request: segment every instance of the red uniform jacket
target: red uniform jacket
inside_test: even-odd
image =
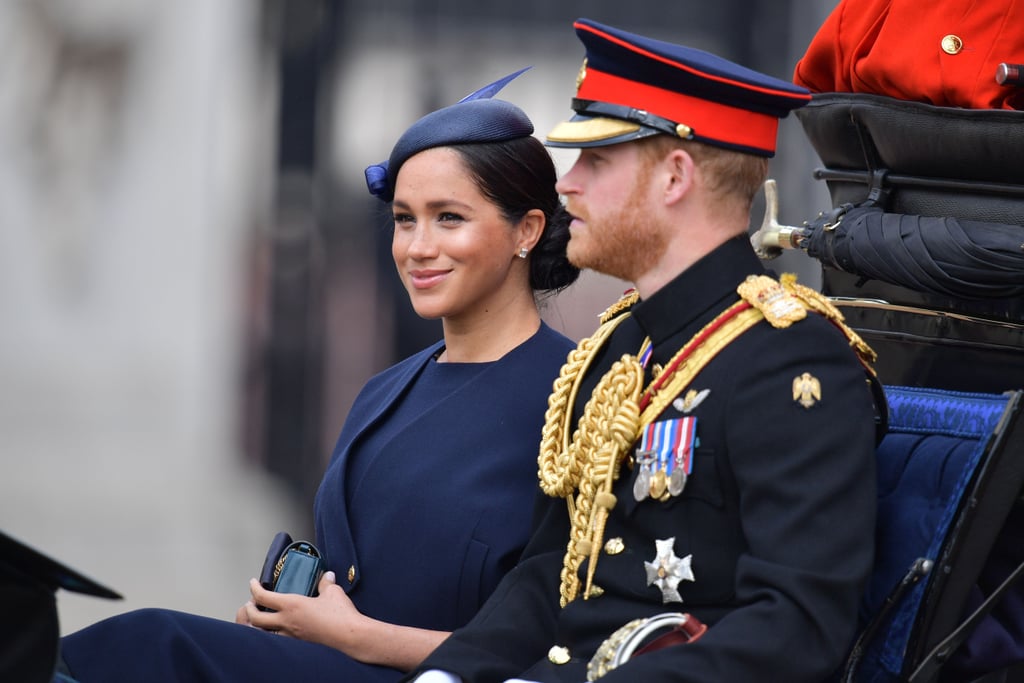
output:
[[[941,106],[981,109],[1024,109],[1024,86],[999,84],[995,77],[999,63],[1024,64],[1024,31],[1020,30],[1024,11],[1024,0],[876,0],[842,0],[823,24],[795,69],[794,82],[816,92],[871,93]]]

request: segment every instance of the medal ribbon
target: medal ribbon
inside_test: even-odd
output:
[[[657,422],[646,425],[643,430],[640,447],[640,454],[652,453],[655,457],[651,459],[641,458],[641,464],[647,466],[652,472],[656,469],[662,470],[668,476],[677,467],[681,467],[684,473],[688,475],[692,472],[692,457],[696,436],[696,416],[687,416]],[[657,462],[657,467],[651,467],[653,460]]]
[[[682,468],[686,475],[691,474],[693,463],[693,452],[695,447],[696,435],[696,416],[688,416],[676,420],[681,423],[679,427],[680,438],[677,442],[677,447],[674,456],[675,466]]]

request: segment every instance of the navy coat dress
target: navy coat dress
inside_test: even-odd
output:
[[[538,333],[497,361],[489,363],[435,363],[439,343],[371,378],[357,398],[347,418],[315,501],[316,541],[329,566],[360,611],[379,620],[427,629],[453,630],[469,620],[517,560],[529,534],[531,501],[537,488],[537,452],[549,392],[572,342],[542,323]],[[399,680],[398,670],[363,664],[332,648],[224,621],[166,610],[145,609],[110,618],[62,639],[62,654],[73,676],[82,683],[113,681],[252,682],[296,680],[370,683]]]

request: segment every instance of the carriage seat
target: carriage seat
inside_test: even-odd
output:
[[[884,388],[889,404],[889,431],[877,450],[879,495],[875,567],[861,604],[861,632],[848,660],[842,681],[875,683],[979,680],[983,676],[1024,662],[1024,582],[1014,582],[1024,567],[1021,485],[1024,480],[1024,423],[1020,420],[1022,391],[993,394],[893,386]]]

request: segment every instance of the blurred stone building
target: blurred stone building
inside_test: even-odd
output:
[[[571,88],[583,53],[570,25],[578,15],[708,50],[785,79],[833,2],[829,0],[585,1],[496,3],[477,0],[177,0],[13,0],[0,4],[0,454],[0,528],[125,594],[123,604],[62,594],[59,599],[64,632],[126,609],[158,605],[232,619],[275,531],[309,535],[311,497],[354,393],[370,375],[440,336],[439,325],[414,318],[391,268],[385,215],[365,190],[361,169],[386,157],[396,135],[421,115],[524,65],[534,67],[501,93],[533,116],[540,136],[568,113]],[[827,195],[809,179],[815,159],[793,119],[787,119],[773,176],[780,182],[783,221],[800,221],[827,205]],[[545,308],[547,321],[576,339],[592,330],[596,314],[627,285],[589,275]]]

